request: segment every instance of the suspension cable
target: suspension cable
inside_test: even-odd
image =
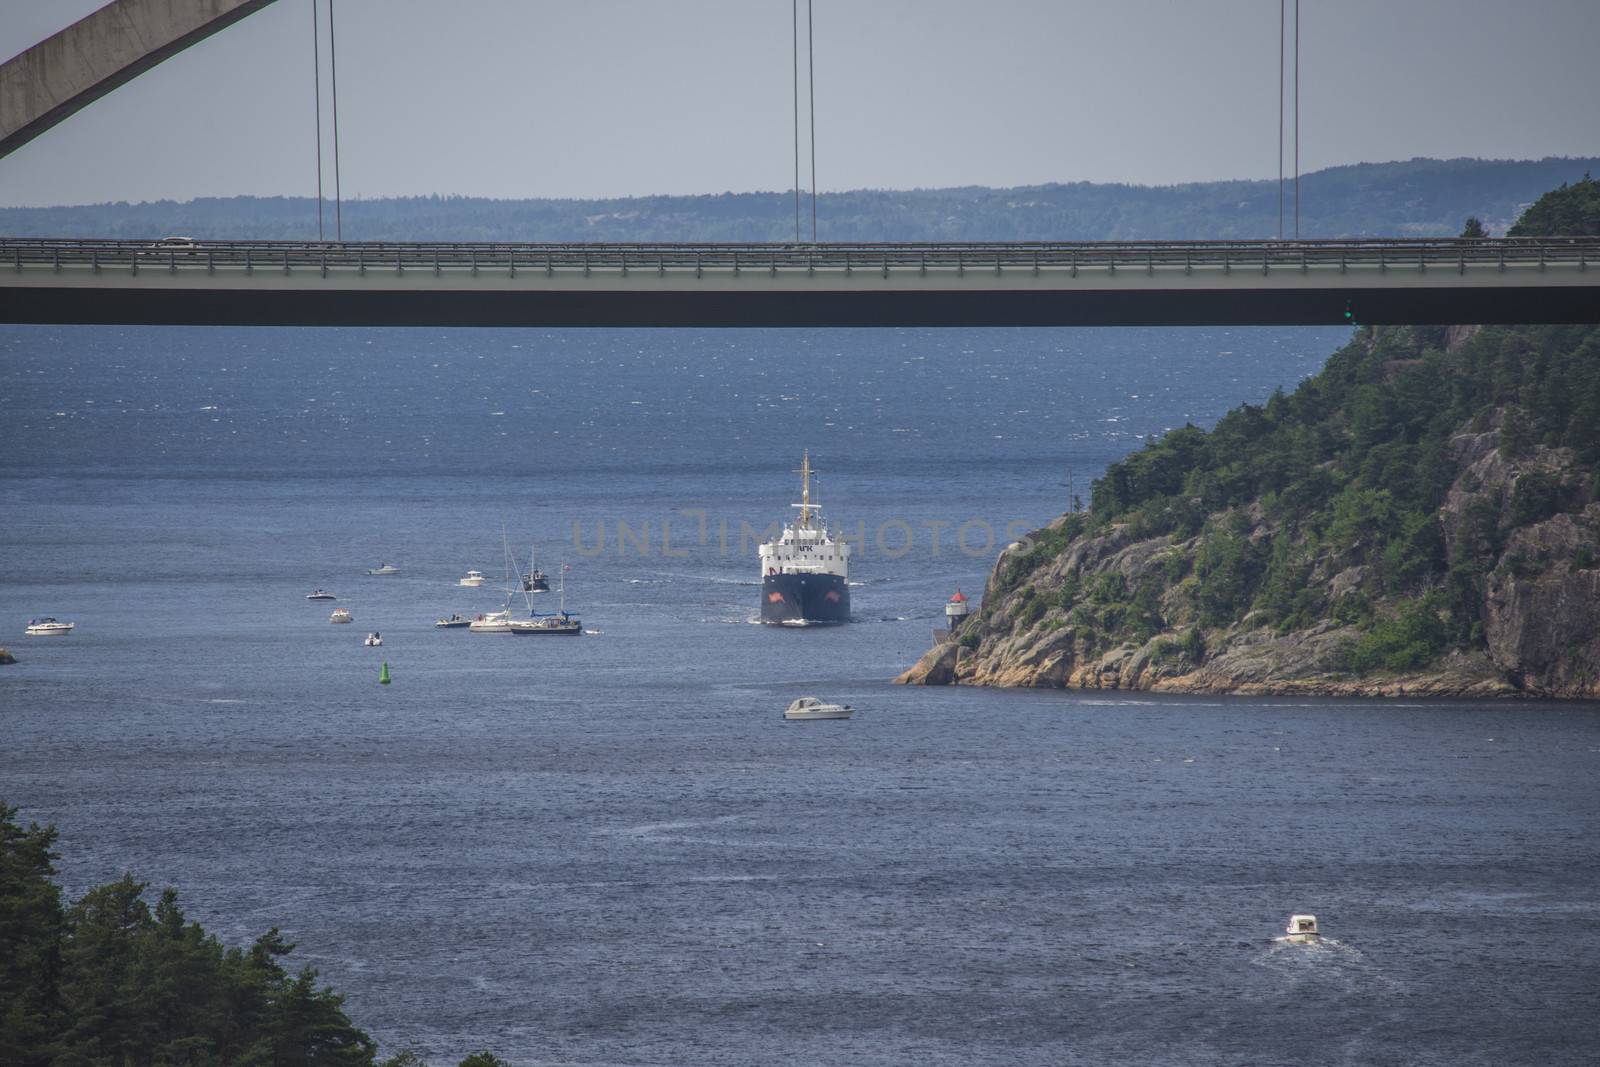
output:
[[[816,170],[815,133],[814,49],[812,13],[812,0],[807,0],[808,10],[808,72],[811,170],[812,244],[817,243],[817,193]]]
[[[798,115],[798,0],[792,0],[791,23],[792,39],[794,132],[794,181],[793,186],[795,243],[799,245],[801,236],[800,230],[801,196],[799,150],[800,145]]]
[[[1296,240],[1300,239],[1300,209],[1301,205],[1300,180],[1300,0],[1295,0],[1294,75],[1294,231]]]
[[[1278,148],[1277,153],[1278,175],[1278,239],[1282,242],[1284,235],[1285,208],[1284,142],[1285,42],[1286,0],[1280,0],[1279,66],[1277,91],[1278,99]]]
[[[340,180],[340,161],[338,115],[336,46],[334,24],[334,0],[328,0],[329,14],[330,60],[333,119],[333,139],[336,199],[336,239],[342,243],[342,192]]]
[[[320,90],[320,47],[318,25],[318,0],[311,0],[311,8],[313,16],[313,52],[316,148],[317,186],[317,214],[319,242],[325,241],[322,148]]]

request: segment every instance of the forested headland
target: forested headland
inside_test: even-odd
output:
[[[1178,691],[1600,696],[1600,328],[1592,326],[1360,327],[1324,368],[1293,391],[1231,410],[1210,431],[1186,425],[1107,468],[1086,511],[1066,514],[999,557],[977,616],[899,679],[908,683],[1137,688]],[[1511,230],[1511,235],[1600,234],[1600,182],[1585,178],[1539,198]]]

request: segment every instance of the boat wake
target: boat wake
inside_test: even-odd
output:
[[[1282,936],[1273,939],[1267,947],[1252,958],[1251,963],[1291,983],[1310,982],[1348,988],[1400,988],[1401,984],[1383,973],[1382,969],[1358,948],[1330,937],[1322,937],[1312,942],[1298,942]]]

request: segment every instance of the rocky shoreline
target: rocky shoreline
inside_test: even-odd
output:
[[[1203,536],[1137,537],[1129,524],[1098,525],[1069,514],[1002,551],[987,582],[980,610],[894,681],[906,685],[958,685],[1225,694],[1318,696],[1600,699],[1600,478],[1569,449],[1534,445],[1514,452],[1504,446],[1503,413],[1496,411],[1486,428],[1465,427],[1449,440],[1452,481],[1436,519],[1446,560],[1484,560],[1477,606],[1482,634],[1469,650],[1455,649],[1409,671],[1349,671],[1350,651],[1372,627],[1338,620],[1336,606],[1360,597],[1378,617],[1392,617],[1399,608],[1384,592],[1378,567],[1346,558],[1326,557],[1305,575],[1305,585],[1330,610],[1309,627],[1284,631],[1253,610],[1223,626],[1206,627],[1197,616],[1195,561],[1206,549]],[[1137,639],[1092,624],[1097,589],[1149,590],[1148,617],[1159,621]],[[1519,487],[1541,483],[1565,488],[1568,509],[1536,518],[1518,514]],[[1267,542],[1277,531],[1259,504],[1211,520],[1231,523],[1242,541]]]

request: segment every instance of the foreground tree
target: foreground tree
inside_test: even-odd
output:
[[[344,1014],[341,996],[316,984],[317,972],[308,967],[291,976],[279,962],[294,949],[273,928],[246,950],[227,948],[182,914],[175,889],[165,890],[153,910],[144,900],[146,885],[129,876],[93,889],[65,910],[53,881],[55,829],[17,825],[15,809],[0,803],[0,1065],[23,1067],[373,1067],[377,1045]]]
[[[0,1063],[31,1067],[42,1067],[49,1062],[47,1047],[60,1025],[56,994],[64,916],[58,888],[53,884],[56,830],[31,824],[25,829],[14,820],[18,810],[0,802]]]

